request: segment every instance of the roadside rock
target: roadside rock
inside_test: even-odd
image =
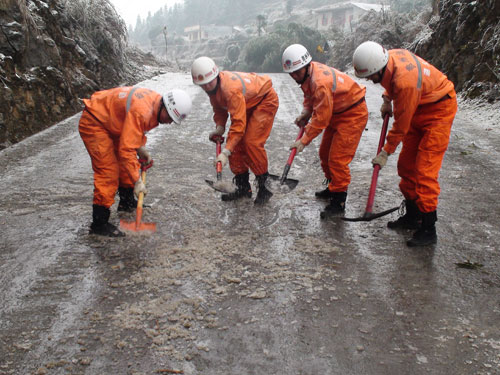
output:
[[[0,150],[42,130],[82,109],[80,98],[87,97],[95,91],[119,85],[130,85],[158,74],[169,66],[159,68],[160,64],[150,55],[146,55],[138,49],[128,48],[126,26],[108,0],[98,0],[91,3],[81,0],[72,1],[58,0],[5,0],[0,3],[0,95]],[[141,66],[146,62],[157,69],[145,69]]]
[[[439,17],[433,17],[428,25],[431,31],[426,38],[414,41],[412,48],[418,55],[430,57],[429,61],[440,68],[455,83],[457,91],[463,91],[468,98],[475,98],[481,96],[490,102],[500,99],[500,0],[470,1],[444,0],[439,2]]]

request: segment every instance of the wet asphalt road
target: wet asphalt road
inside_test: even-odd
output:
[[[184,88],[193,96],[194,112],[181,127],[162,125],[148,134],[148,145],[156,164],[148,173],[149,191],[143,221],[158,223],[155,235],[131,235],[116,240],[87,235],[91,215],[92,181],[90,161],[77,132],[79,114],[0,153],[0,374],[145,374],[172,373],[195,374],[375,374],[500,374],[500,239],[498,189],[500,150],[499,112],[487,106],[462,109],[457,116],[440,178],[442,190],[438,215],[438,244],[434,247],[411,249],[404,244],[412,233],[388,231],[386,222],[398,213],[369,222],[349,223],[336,219],[321,221],[318,214],[325,204],[314,199],[314,191],[322,189],[317,140],[296,157],[289,176],[301,181],[293,192],[277,191],[266,207],[254,208],[252,200],[226,203],[203,180],[216,178],[212,164],[216,148],[207,140],[211,127],[211,109],[205,93],[192,85],[188,75],[170,73],[140,84],[153,89]],[[371,174],[370,160],[375,154],[382,122],[379,115],[381,88],[365,82],[370,119],[353,163],[346,216],[359,216],[364,212]],[[291,124],[301,107],[301,92],[287,75],[277,74],[271,76],[280,99],[280,108],[268,144],[271,173],[281,174],[298,129]],[[394,155],[379,176],[374,213],[401,204]],[[116,225],[121,217],[133,221],[133,214],[118,215],[114,204],[111,219]],[[476,269],[459,268],[456,263],[478,264]],[[222,172],[225,181],[233,177],[227,168]]]

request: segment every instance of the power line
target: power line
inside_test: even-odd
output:
[[[198,46],[217,45],[221,45],[235,43],[239,43],[248,42],[251,40],[240,40],[236,41],[224,42],[208,41],[207,43],[203,43],[195,42],[197,43],[188,42],[180,44],[174,44],[169,42],[169,47],[176,46],[180,46],[193,47]],[[164,43],[155,42],[154,44],[150,44],[147,46],[155,47],[160,46],[164,47]],[[137,43],[138,46],[144,46],[144,43]]]

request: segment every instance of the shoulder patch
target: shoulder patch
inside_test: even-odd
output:
[[[414,65],[410,63],[406,65],[406,69],[407,71],[411,71],[415,69],[416,68],[415,65]]]

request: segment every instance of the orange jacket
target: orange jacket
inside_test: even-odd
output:
[[[129,87],[119,87],[94,93],[91,98],[83,100],[86,109],[110,134],[112,138],[119,138],[118,156],[120,168],[126,171],[130,176],[132,181],[137,181],[139,177],[139,165],[136,152],[138,148],[146,144],[147,139],[145,133],[159,125],[159,113],[162,96],[154,91],[145,88]]]
[[[358,102],[365,96],[366,88],[356,82],[346,74],[320,63],[314,61],[310,63],[309,76],[301,86],[304,96],[303,107],[313,114],[309,123],[306,127],[305,133],[301,140],[307,145],[334,121],[335,114],[339,114]]]
[[[446,76],[433,66],[421,58],[406,50],[400,49],[389,50],[389,58],[381,84],[386,90],[383,95],[394,101],[393,102],[394,122],[388,134],[384,150],[390,154],[394,153],[399,144],[409,129],[412,119],[419,105],[433,103],[444,97],[447,93],[451,98],[456,96],[453,83],[448,80]]]
[[[231,116],[231,123],[227,138],[226,148],[232,152],[243,136],[245,132],[247,124],[247,111],[257,106],[272,87],[272,82],[269,76],[263,75],[261,76],[254,73],[248,73],[223,71],[219,73],[220,83],[216,93],[210,96],[210,101],[214,111],[213,117],[215,124],[225,126],[227,120],[229,115]]]

